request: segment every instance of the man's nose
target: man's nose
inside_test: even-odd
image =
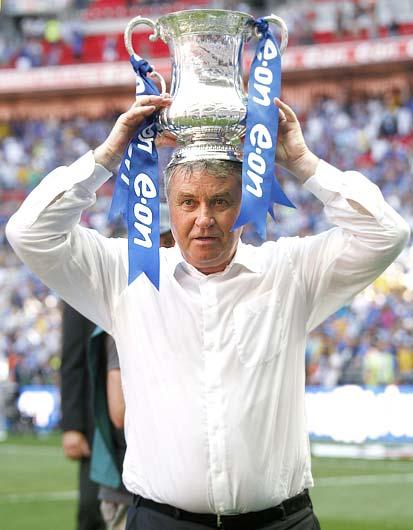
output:
[[[202,229],[210,228],[215,222],[215,220],[210,208],[209,207],[205,205],[206,206],[200,206],[197,217],[195,222],[198,227]]]

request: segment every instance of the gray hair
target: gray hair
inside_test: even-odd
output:
[[[212,159],[210,160],[199,160],[186,162],[169,166],[165,170],[165,192],[167,197],[169,196],[170,184],[174,174],[183,172],[185,177],[190,177],[195,172],[207,173],[215,177],[220,178],[226,177],[230,175],[235,175],[241,184],[242,168],[242,163],[228,160],[220,160]]]

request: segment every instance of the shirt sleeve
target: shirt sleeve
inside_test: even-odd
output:
[[[81,212],[95,203],[96,199],[95,192],[112,174],[102,166],[95,163],[93,153],[90,151],[71,165],[57,168],[44,178],[41,182],[29,195],[18,210],[10,219],[6,227],[6,235],[12,247],[23,262],[49,287],[54,290],[75,309],[109,333],[112,331],[112,319],[118,296],[127,284],[127,245],[125,240],[105,238],[94,230],[79,226]]]
[[[295,240],[289,249],[294,275],[302,289],[308,310],[308,331],[314,328],[331,314],[350,301],[358,293],[378,277],[397,257],[405,246],[410,237],[410,229],[408,225],[390,205],[386,203],[378,187],[358,172],[352,171],[343,172],[320,160],[315,174],[303,185],[324,203],[324,211],[329,221],[336,227],[318,235]]]

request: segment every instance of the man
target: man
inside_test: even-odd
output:
[[[277,158],[304,186],[324,202],[326,215],[338,227],[314,237],[281,239],[255,248],[239,243],[240,229],[230,232],[240,208],[241,189],[239,163],[210,161],[173,166],[168,172],[168,194],[172,231],[177,244],[174,249],[161,249],[160,292],[142,275],[127,285],[127,242],[105,238],[77,225],[81,211],[94,202],[94,191],[107,180],[142,118],[171,103],[169,97],[142,96],[117,122],[105,143],[67,168],[58,168],[42,181],[8,223],[7,235],[15,251],[44,281],[87,316],[114,336],[119,353],[126,407],[125,426],[127,445],[123,476],[126,487],[135,494],[135,505],[129,514],[128,530],[170,530],[218,528],[244,530],[319,529],[306,489],[313,485],[304,407],[304,356],[306,333],[364,288],[394,260],[408,241],[409,227],[384,200],[378,188],[356,172],[341,172],[319,159],[306,147],[295,113],[281,100],[274,101],[281,110]]]
[[[98,486],[90,480],[90,458],[93,433],[93,422],[91,402],[90,384],[87,367],[87,344],[95,325],[67,304],[64,303],[62,313],[62,360],[60,372],[61,377],[62,443],[63,450],[66,457],[79,462],[77,520],[76,530],[104,530],[105,525],[100,512],[100,504],[98,498]]]

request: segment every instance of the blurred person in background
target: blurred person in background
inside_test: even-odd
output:
[[[105,62],[113,62],[118,60],[119,58],[117,39],[116,36],[108,35],[105,39],[102,46],[102,60]]]
[[[97,327],[90,340],[89,355],[89,368],[91,373],[95,429],[92,450],[90,478],[99,485],[98,497],[100,501],[100,508],[107,530],[125,530],[126,516],[129,507],[133,502],[132,494],[127,491],[121,479],[123,461],[126,449],[126,445],[123,428],[124,422],[125,406],[121,384],[119,360],[115,343],[112,337]]]
[[[395,381],[395,375],[394,370],[395,360],[390,348],[389,342],[380,338],[383,333],[379,329],[379,336],[380,337],[373,339],[364,356],[363,365],[364,374],[363,379],[366,385],[373,386],[379,386],[391,384]]]
[[[98,499],[98,485],[90,479],[90,461],[94,427],[91,394],[91,385],[87,365],[87,351],[89,340],[96,325],[81,315],[69,305],[63,302],[62,323],[62,359],[60,372],[61,376],[61,405],[62,413],[61,426],[63,431],[62,440],[62,447],[67,458],[79,462],[77,521],[77,530],[105,530],[105,525],[100,510],[100,503]]]

